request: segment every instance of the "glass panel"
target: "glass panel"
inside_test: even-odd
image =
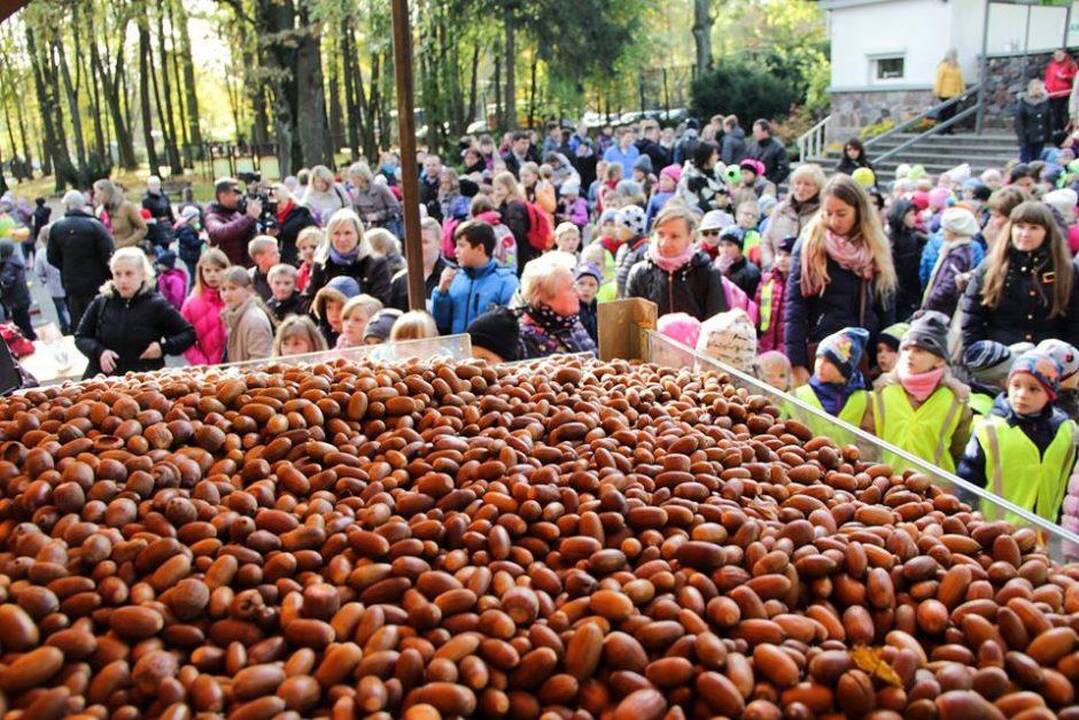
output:
[[[236,368],[251,369],[271,365],[282,365],[316,364],[341,359],[360,361],[369,360],[373,363],[402,362],[414,359],[425,361],[443,360],[448,361],[461,361],[471,359],[471,343],[469,334],[442,336],[436,338],[388,343],[275,358],[269,358],[222,365],[219,368]]]
[[[839,444],[851,443],[858,447],[864,460],[878,461],[887,455],[891,463],[897,459],[909,467],[930,477],[935,484],[954,494],[962,501],[991,518],[1005,518],[1017,527],[1028,527],[1035,530],[1051,557],[1058,561],[1079,558],[1079,536],[1024,510],[986,490],[975,486],[867,433],[860,429],[807,405],[794,397],[782,392],[751,376],[655,332],[649,330],[645,360],[662,366],[688,369],[693,372],[718,371],[727,373],[735,386],[767,397],[779,407],[796,408],[799,415],[804,414],[815,418],[815,424],[831,428],[826,434]]]
[[[880,58],[876,60],[877,75],[877,79],[885,80],[896,79],[902,79],[904,75],[904,58],[900,57],[896,58]]]

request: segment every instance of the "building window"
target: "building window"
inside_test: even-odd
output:
[[[872,59],[873,71],[873,79],[879,81],[886,81],[903,79],[905,62],[903,56],[892,56],[888,57],[878,57]]]

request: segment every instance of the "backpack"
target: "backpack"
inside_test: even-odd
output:
[[[553,246],[554,239],[551,218],[534,203],[525,201],[528,213],[529,225],[527,236],[528,244],[537,252],[545,252]]]

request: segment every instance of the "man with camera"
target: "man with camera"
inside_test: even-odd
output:
[[[245,208],[243,191],[238,180],[231,178],[221,178],[215,182],[215,202],[211,204],[205,218],[205,226],[212,246],[220,247],[231,263],[249,267],[254,265],[247,252],[248,242],[258,234],[258,220],[263,211],[262,201],[257,198],[247,199]]]

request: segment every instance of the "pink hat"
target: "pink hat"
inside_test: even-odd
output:
[[[679,183],[682,173],[682,169],[680,165],[669,165],[661,170],[660,175],[669,177],[676,185]]]
[[[659,333],[690,347],[696,347],[701,327],[701,322],[687,313],[668,313],[660,317],[657,322],[657,329]]]
[[[912,194],[911,200],[914,205],[919,211],[923,211],[929,207],[929,193],[925,191],[917,191]]]
[[[937,187],[929,191],[928,196],[928,201],[930,209],[938,210],[943,209],[947,206],[951,193],[947,188]]]

